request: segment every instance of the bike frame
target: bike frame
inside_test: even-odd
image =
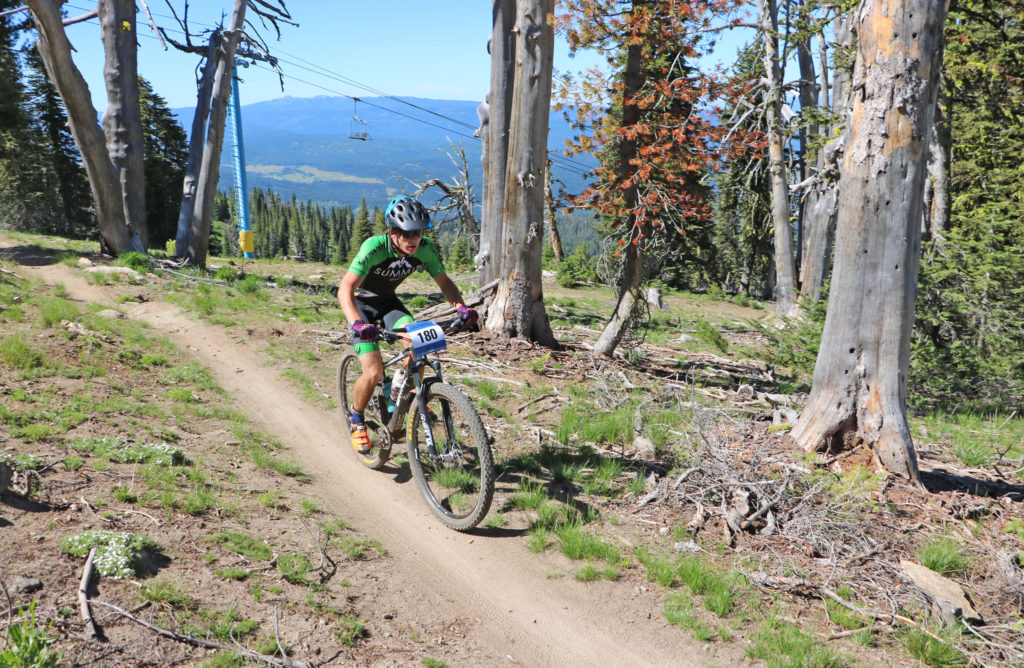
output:
[[[440,361],[426,356],[411,361],[407,367],[406,384],[411,379],[416,389],[416,395],[421,420],[427,421],[427,410],[426,391],[432,383],[444,382]],[[393,412],[385,428],[393,435],[407,415],[412,401],[412,394],[406,390],[401,392]],[[387,330],[381,330],[383,340],[387,343],[392,344],[408,336],[406,332]],[[432,431],[425,422],[424,434],[428,451],[432,458],[438,457]],[[412,347],[386,360],[383,365],[385,369],[401,362],[412,355]],[[445,402],[442,406],[444,422],[447,434],[452,434],[454,430],[451,420],[450,407]],[[378,401],[382,403],[382,414],[386,413],[387,397],[383,396],[383,377],[378,386]],[[436,375],[428,378],[420,378],[420,371],[429,366]],[[410,421],[407,438],[411,439],[413,427]]]

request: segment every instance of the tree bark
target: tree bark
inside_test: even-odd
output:
[[[554,37],[552,18],[554,0],[520,0],[516,23],[517,32],[516,63],[511,113],[514,122],[510,128],[503,211],[504,229],[502,236],[501,278],[494,300],[488,309],[487,328],[510,337],[524,337],[546,346],[557,347],[544,306],[541,267],[544,210],[543,187],[547,158],[546,152],[550,103]],[[496,120],[492,115],[492,129]]]
[[[227,109],[234,66],[235,47],[243,29],[247,0],[235,0],[230,29],[221,33],[215,54],[216,64],[213,82],[209,121],[193,206],[193,218],[191,226],[188,253],[189,261],[199,267],[205,267],[208,250],[214,200],[218,181]]]
[[[942,55],[946,0],[863,0],[857,18],[858,43],[848,141],[840,183],[841,203],[838,214],[834,279],[811,394],[792,435],[798,445],[806,450],[847,448],[861,441],[871,446],[885,469],[920,484],[917,460],[906,418],[907,374],[921,238],[921,195],[925,176],[927,143],[934,117]]]
[[[491,59],[491,73],[485,141],[489,158],[483,185],[480,249],[476,259],[480,286],[505,274],[501,266],[502,252],[504,198],[506,190],[506,168],[508,163],[514,77],[516,69],[516,34],[513,29],[516,21],[516,0],[492,0],[492,34],[489,44]]]
[[[768,125],[769,160],[772,186],[772,218],[774,230],[777,297],[776,311],[780,316],[792,317],[796,316],[796,277],[792,228],[789,203],[787,169],[783,147],[782,94],[782,74],[779,62],[777,40],[777,0],[759,0],[761,19],[761,29],[764,41],[764,60],[769,100]]]
[[[102,124],[110,157],[119,178],[126,224],[137,233],[142,245],[148,248],[148,231],[146,223],[144,157],[144,142],[141,121],[137,64],[137,44],[134,0],[99,0],[98,9],[105,55],[104,74],[108,104],[102,118]]]
[[[924,209],[924,221],[925,231],[930,237],[941,236],[948,226],[949,214],[949,167],[952,141],[948,124],[942,113],[942,108],[939,104],[936,109],[935,123],[929,137],[928,182],[930,194]]]
[[[564,259],[564,252],[561,241],[557,223],[557,209],[553,189],[553,179],[551,169],[551,162],[549,159],[546,164],[547,165],[545,183],[545,191],[544,195],[547,214],[548,229],[552,250],[557,262],[561,263]]]
[[[633,231],[627,237],[623,255],[623,265],[618,288],[618,299],[612,315],[595,344],[594,351],[610,357],[627,333],[633,309],[643,282],[643,255],[638,236],[639,230],[632,229],[636,223],[631,214],[624,223]],[[643,59],[640,45],[634,44],[627,48],[623,81],[622,128],[634,127],[640,120],[641,115],[636,103],[636,98],[644,82]],[[619,142],[618,161],[618,182],[628,182],[636,170],[633,164],[637,151],[636,142],[625,133]],[[636,209],[638,196],[637,189],[635,185],[625,188],[623,196],[630,210]]]
[[[209,39],[209,47],[198,88],[197,103],[192,123],[189,146],[189,151],[183,183],[183,189],[178,219],[175,252],[177,258],[188,258],[196,193],[210,107],[210,101],[216,64],[216,51],[221,31],[217,30],[212,33]]]
[[[58,91],[67,109],[69,127],[78,147],[87,174],[98,223],[101,245],[107,251],[116,254],[130,250],[145,252],[145,245],[137,230],[131,228],[126,220],[119,176],[107,151],[107,142],[99,123],[85,79],[74,63],[71,55],[72,47],[65,33],[58,0],[27,0],[39,37],[37,47],[49,77]],[[136,58],[133,49],[127,57]]]

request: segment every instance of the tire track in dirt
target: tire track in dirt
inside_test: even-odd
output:
[[[379,577],[398,579],[408,594],[406,617],[476,620],[472,640],[493,652],[498,665],[607,667],[721,665],[748,663],[735,649],[702,647],[663,619],[657,593],[634,591],[622,584],[605,582],[581,584],[569,578],[547,579],[550,563],[527,553],[516,538],[460,534],[442,527],[425,506],[412,479],[391,467],[391,474],[366,470],[346,449],[350,447],[339,416],[304,403],[276,370],[260,365],[257,351],[235,340],[226,330],[192,319],[170,303],[151,301],[140,304],[126,303],[118,306],[131,318],[143,321],[167,335],[209,369],[218,383],[230,393],[261,430],[285,444],[291,456],[312,479],[311,494],[384,545],[395,565]],[[111,296],[101,287],[88,284],[77,270],[57,264],[20,268],[50,284],[62,282],[73,299],[109,304]]]

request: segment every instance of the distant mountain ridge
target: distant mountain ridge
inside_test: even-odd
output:
[[[461,144],[466,154],[474,193],[480,199],[481,142],[472,135],[478,124],[477,101],[376,97],[363,99],[355,105],[348,97],[322,96],[307,98],[286,97],[241,106],[249,189],[259,187],[276,191],[285,198],[295,197],[328,205],[357,206],[364,196],[370,206],[383,206],[391,196],[412,190],[411,183],[437,177],[449,183],[457,173],[448,153]],[[549,147],[560,150],[573,131],[559,113],[551,113]],[[232,185],[230,138],[226,138],[222,159],[220,189],[228,190]],[[553,173],[571,190],[579,191],[584,186],[580,175],[556,167]],[[349,138],[355,114],[367,124],[370,138],[367,142]],[[193,108],[172,109],[187,132],[191,126]]]

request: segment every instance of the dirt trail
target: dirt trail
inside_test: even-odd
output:
[[[131,318],[141,320],[167,335],[204,365],[266,433],[280,440],[312,480],[310,494],[386,546],[394,567],[379,575],[401,585],[390,589],[407,592],[398,605],[406,618],[460,619],[475,621],[469,640],[491,652],[496,665],[556,666],[649,666],[734,665],[747,662],[740,656],[716,656],[663,619],[659,593],[610,582],[583,584],[568,578],[548,579],[547,574],[555,569],[549,557],[530,555],[511,531],[508,536],[458,534],[441,526],[428,511],[409,475],[394,468],[379,473],[363,468],[346,450],[349,446],[337,415],[304,403],[274,369],[261,366],[259,352],[221,328],[192,319],[175,305],[155,300],[143,304],[127,303],[118,306]],[[19,272],[50,284],[63,283],[73,300],[111,304],[111,295],[102,287],[89,284],[79,271],[61,264],[19,267]]]

